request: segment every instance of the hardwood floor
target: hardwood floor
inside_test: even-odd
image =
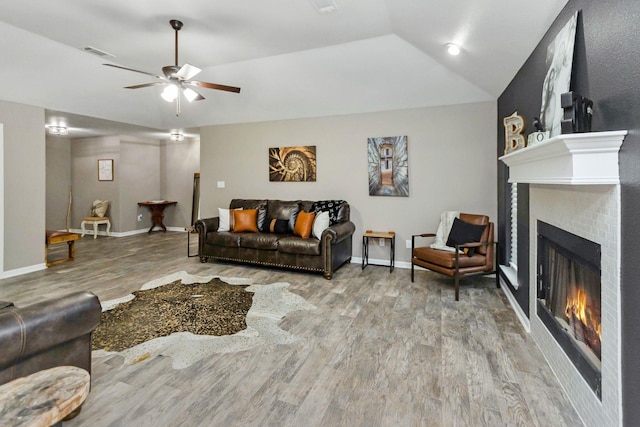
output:
[[[535,344],[521,326],[492,278],[463,281],[459,303],[455,301],[452,281],[424,270],[417,271],[415,284],[410,282],[409,270],[369,266],[363,272],[358,264],[344,265],[329,282],[319,275],[211,262],[202,265],[197,257],[187,258],[186,233],[166,232],[119,238],[83,238],[76,243],[76,260],[30,274],[0,281],[0,299],[13,301],[19,306],[78,290],[94,291],[102,301],[124,296],[150,280],[181,270],[191,273],[251,278],[256,283],[290,282],[290,291],[299,294],[316,306],[317,310],[292,313],[280,325],[301,339],[296,344],[264,346],[237,353],[215,355],[180,371],[172,369],[169,357],[155,356],[135,365],[125,365],[120,355],[93,360],[92,389],[80,415],[64,426],[498,426],[583,426]]]

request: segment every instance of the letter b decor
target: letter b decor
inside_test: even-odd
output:
[[[504,118],[503,121],[505,129],[505,149],[504,153],[505,155],[520,148],[524,148],[526,145],[525,137],[521,134],[524,130],[524,119],[516,113],[511,114],[513,115]]]

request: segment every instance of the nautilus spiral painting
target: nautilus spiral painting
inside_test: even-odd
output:
[[[408,165],[407,136],[397,136],[395,137],[384,137],[368,138],[368,163],[369,185],[369,194],[372,196],[396,196],[409,197]]]
[[[283,147],[269,148],[269,181],[278,181],[293,182],[316,181],[316,146],[294,146],[292,147]]]

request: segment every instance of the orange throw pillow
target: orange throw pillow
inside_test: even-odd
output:
[[[308,238],[310,237],[315,214],[314,212],[308,213],[304,211],[300,211],[296,220],[294,230],[294,234],[303,238]]]
[[[257,209],[246,209],[244,210],[237,210],[233,211],[234,221],[233,232],[258,232],[257,225]]]

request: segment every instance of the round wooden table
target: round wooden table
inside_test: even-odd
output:
[[[62,366],[40,371],[25,377],[19,378],[0,386],[0,426],[50,426],[55,425],[81,406],[90,391],[90,375],[86,370],[71,366]]]

